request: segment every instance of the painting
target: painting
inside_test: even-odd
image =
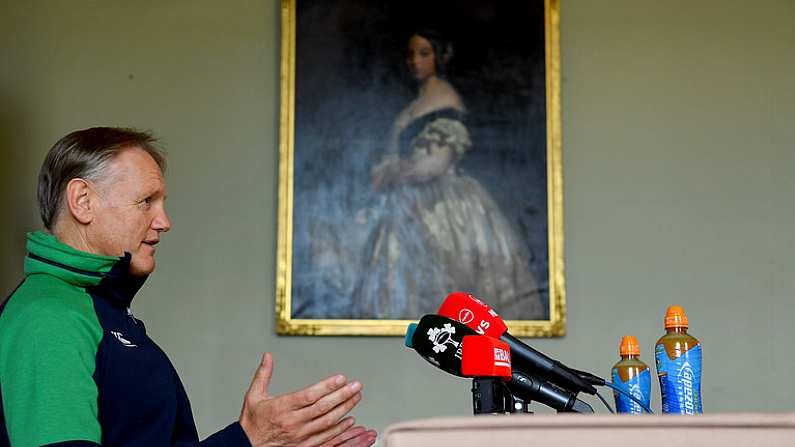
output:
[[[517,2],[491,1],[443,1],[283,0],[281,28],[281,105],[276,291],[276,331],[284,335],[403,335],[408,324],[426,314],[435,313],[449,292],[469,292],[495,309],[516,336],[562,336],[565,332],[566,301],[563,259],[562,185],[559,65],[559,4],[556,0]]]

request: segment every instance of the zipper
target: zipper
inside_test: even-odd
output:
[[[34,260],[48,264],[52,266],[58,267],[69,271],[83,275],[94,277],[103,278],[107,276],[105,273],[95,272],[80,269],[41,257],[32,253],[28,253],[28,257]]]
[[[137,324],[137,322],[132,312],[130,307],[127,307],[126,309],[127,315],[132,321],[136,326]]]

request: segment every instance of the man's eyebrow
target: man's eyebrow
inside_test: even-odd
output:
[[[145,198],[154,196],[159,195],[165,195],[164,189],[159,185],[148,185],[143,188],[140,192],[139,197]]]

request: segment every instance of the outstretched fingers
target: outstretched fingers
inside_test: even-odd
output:
[[[366,430],[362,427],[355,427],[349,431],[360,428],[362,431],[356,435],[350,437],[343,440],[333,440],[328,443],[328,447],[368,447],[374,444],[377,438],[377,432],[374,430]]]
[[[349,431],[353,426],[356,420],[352,417],[346,417],[335,424],[331,427],[321,432],[313,434],[301,443],[300,447],[314,447],[330,445],[335,445],[333,444],[328,444],[329,441]]]
[[[345,415],[349,413],[362,398],[361,393],[357,393],[340,403],[318,417],[315,417],[305,422],[301,430],[301,434],[305,436],[311,436],[318,433],[321,433],[336,425]],[[312,414],[318,410],[311,410]]]
[[[320,447],[366,447],[372,445],[378,436],[375,430],[368,430],[362,426],[356,426],[350,428],[338,435],[322,444]]]
[[[322,397],[313,403],[295,412],[296,419],[303,421],[310,421],[320,418],[336,409],[342,404],[347,403],[358,394],[360,394],[362,389],[362,385],[359,381],[354,381]],[[355,403],[349,407],[355,406]],[[345,413],[339,417],[343,417]]]
[[[311,406],[325,397],[345,387],[346,379],[343,375],[336,375],[325,379],[315,384],[309,386],[303,389],[284,396],[286,400],[287,404],[290,409],[299,410]]]

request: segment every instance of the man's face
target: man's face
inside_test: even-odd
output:
[[[99,200],[91,223],[86,234],[89,243],[95,253],[108,256],[121,256],[126,252],[132,253],[130,272],[137,277],[150,274],[155,269],[155,245],[160,241],[160,233],[170,229],[171,222],[165,210],[166,191],[162,172],[153,158],[141,148],[130,148],[124,150],[116,156],[110,164],[104,179],[97,182],[96,188]]]

